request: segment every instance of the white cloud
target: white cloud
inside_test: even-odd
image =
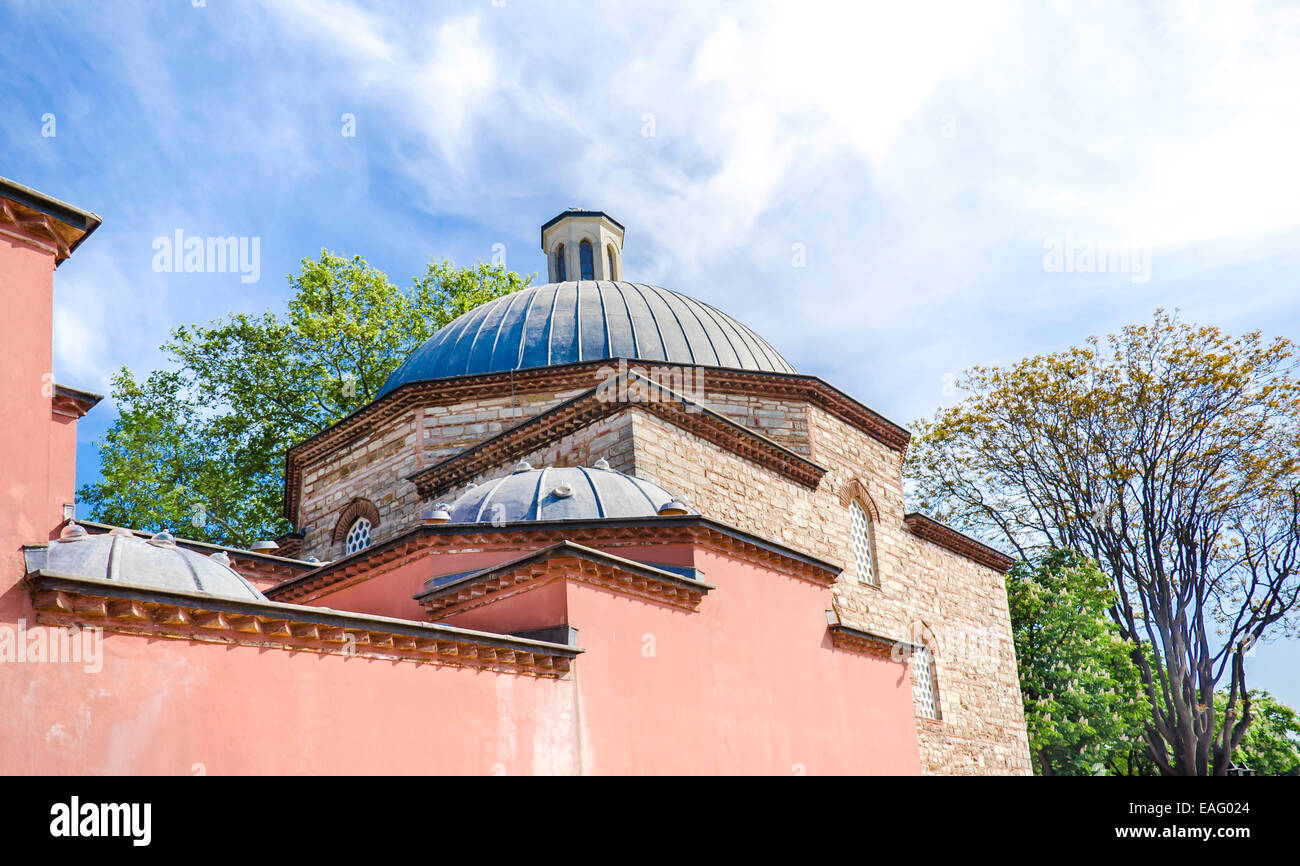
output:
[[[267,11],[279,17],[284,25],[284,36],[304,39],[347,62],[352,69],[374,69],[393,64],[396,58],[387,23],[381,15],[372,14],[359,5],[341,0],[276,0],[264,4]]]
[[[104,352],[105,342],[102,334],[97,328],[97,319],[93,314],[93,305],[88,308],[84,301],[74,305],[62,304],[56,305],[53,313],[54,363],[56,381],[75,387],[106,393],[107,381]]]

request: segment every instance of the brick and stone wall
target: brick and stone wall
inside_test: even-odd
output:
[[[381,542],[411,527],[430,503],[421,502],[414,485],[405,479],[411,474],[474,445],[581,392],[571,391],[558,393],[523,394],[442,405],[427,405],[386,417],[364,433],[303,467],[299,526],[304,532],[299,556],[330,560],[342,555],[342,545],[330,540],[336,523],[354,497],[371,501],[379,512],[380,524],[372,529],[372,541]]]

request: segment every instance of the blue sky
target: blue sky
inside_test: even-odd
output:
[[[106,393],[113,369],[152,370],[169,328],[242,310],[280,309],[299,260],[324,248],[363,256],[404,285],[433,257],[472,263],[503,243],[511,269],[544,273],[536,229],[565,206],[605,209],[626,225],[625,274],[677,289],[727,310],[765,336],[801,371],[819,375],[904,425],[955,398],[948,384],[963,369],[1062,348],[1176,306],[1188,321],[1300,337],[1300,159],[1300,7],[1273,3],[718,3],[570,4],[497,0],[404,4],[311,0],[112,3],[0,0],[0,173],[102,215],[104,226],[56,275],[55,372],[61,382]],[[262,277],[154,272],[152,241],[180,230],[189,235],[259,237]],[[1045,268],[1046,250],[1067,240],[1108,244],[1144,266],[1104,274]],[[1258,651],[1252,679],[1300,705],[1299,643],[1283,641]],[[93,441],[113,420],[108,401],[81,423],[80,481],[98,477]],[[344,136],[344,115],[355,117],[355,137]]]

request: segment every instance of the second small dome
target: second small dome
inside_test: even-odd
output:
[[[613,470],[581,467],[518,468],[498,479],[489,480],[466,491],[448,506],[452,523],[513,523],[527,521],[573,520],[651,517],[658,515],[661,508],[678,499],[655,483]]]

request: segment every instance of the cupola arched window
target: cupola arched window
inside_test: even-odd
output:
[[[619,276],[615,264],[615,253],[613,245],[607,245],[607,277],[611,280],[618,280]]]
[[[851,540],[858,580],[863,583],[878,585],[872,529],[870,518],[866,510],[858,500],[854,499],[849,503],[850,517]]]
[[[371,544],[371,523],[366,517],[361,517],[352,523],[345,538],[345,554],[351,554],[366,548]]]
[[[565,246],[561,243],[556,250],[556,266],[557,282],[562,282],[567,280],[567,270],[565,260]]]
[[[583,240],[580,244],[580,279],[585,280],[592,280],[595,278],[594,271],[594,259],[592,245],[588,240]]]
[[[375,532],[381,523],[379,512],[373,503],[361,497],[356,497],[340,512],[331,535],[331,544],[342,545],[345,554],[351,554],[370,546]]]

